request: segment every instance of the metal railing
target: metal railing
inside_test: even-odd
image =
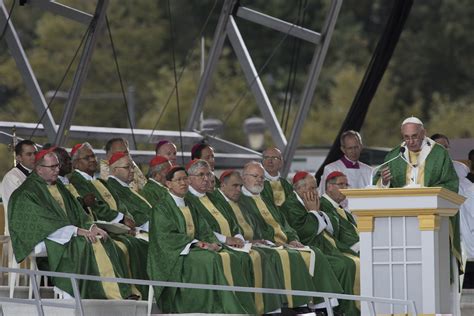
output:
[[[142,280],[136,279],[118,278],[102,277],[87,275],[24,269],[17,269],[0,267],[0,273],[18,273],[28,275],[34,292],[34,299],[24,299],[18,298],[0,297],[0,302],[9,302],[21,304],[36,305],[39,316],[44,316],[44,306],[48,306],[75,309],[76,315],[85,316],[77,280],[84,280],[141,285],[209,290],[216,290],[242,292],[282,295],[302,296],[311,297],[319,297],[323,298],[326,306],[328,316],[334,316],[332,309],[330,299],[334,298],[339,299],[366,302],[371,316],[376,316],[375,303],[398,305],[405,305],[409,315],[417,315],[414,300],[406,300],[360,296],[352,295],[310,291],[290,290],[233,286],[203,284]],[[67,278],[71,280],[75,303],[73,304],[45,301],[40,296],[39,286],[36,276],[43,276]]]

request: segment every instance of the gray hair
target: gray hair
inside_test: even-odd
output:
[[[188,170],[188,174],[194,175],[197,173],[197,169],[202,168],[206,168],[210,169],[210,166],[208,162],[204,160],[200,159],[192,165]]]
[[[360,133],[356,131],[352,130],[348,130],[344,132],[343,132],[340,137],[340,142],[341,146],[344,146],[344,142],[345,138],[351,136],[356,138],[362,146],[362,139]]]
[[[243,168],[243,173],[245,174],[246,171],[249,167],[254,166],[258,166],[263,169],[264,169],[263,165],[260,162],[256,161],[251,161],[247,163],[246,163]]]

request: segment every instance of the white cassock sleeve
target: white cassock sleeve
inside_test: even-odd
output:
[[[118,223],[124,218],[124,214],[120,212],[119,211],[117,217],[112,220],[111,223]]]
[[[195,239],[193,240],[185,246],[185,248],[181,251],[180,255],[185,255],[189,254],[191,246],[199,241],[196,239]]]
[[[226,238],[227,240],[226,236],[216,232],[214,232],[214,234],[219,241],[220,242],[224,244],[225,242],[226,244]]]
[[[46,238],[62,245],[63,245],[70,241],[72,237],[77,236],[77,233],[78,227],[72,225],[68,225],[61,228],[55,231]],[[35,255],[47,255],[46,246],[44,242],[44,240],[36,245],[33,251]]]
[[[147,221],[147,222],[138,227],[140,231],[150,232],[149,231],[149,221]]]

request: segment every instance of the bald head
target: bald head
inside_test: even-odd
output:
[[[262,163],[265,170],[272,176],[278,176],[281,169],[283,165],[283,161],[281,152],[278,148],[274,147],[272,147],[263,151],[262,155],[263,157]]]

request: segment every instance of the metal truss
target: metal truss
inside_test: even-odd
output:
[[[209,87],[226,39],[229,39],[264,120],[271,134],[274,144],[282,150],[285,162],[282,174],[287,175],[300,135],[303,124],[311,106],[318,80],[343,0],[332,0],[322,29],[319,33],[308,29],[241,6],[237,0],[223,0],[223,5],[215,31],[213,41],[186,126],[186,130],[181,133],[174,131],[154,131],[143,129],[133,129],[137,143],[154,143],[159,139],[166,138],[177,143],[180,136],[185,144],[190,145],[206,137],[219,153],[217,162],[219,166],[230,165],[224,162],[227,158],[232,160],[232,154],[240,158],[239,165],[249,159],[258,159],[260,154],[250,149],[225,140],[207,135],[199,131],[197,125],[202,114]],[[21,74],[39,117],[43,116],[38,136],[46,136],[50,142],[62,145],[70,138],[108,139],[119,136],[132,140],[132,130],[128,129],[85,126],[70,126],[83,84],[86,79],[92,54],[105,20],[105,14],[109,0],[98,0],[94,16],[51,0],[30,0],[26,3],[62,16],[76,22],[88,25],[89,29],[80,61],[76,70],[72,86],[69,92],[62,117],[58,126],[47,107],[47,103],[29,63],[12,22],[10,20],[6,34],[7,44]],[[316,46],[308,72],[308,78],[302,93],[301,100],[291,132],[287,139],[278,121],[273,108],[237,24],[236,18],[243,19],[301,39]],[[8,134],[14,125],[19,136],[29,136],[36,125],[18,122],[0,122],[0,130]],[[3,0],[0,0],[0,25],[4,25],[8,16]]]

